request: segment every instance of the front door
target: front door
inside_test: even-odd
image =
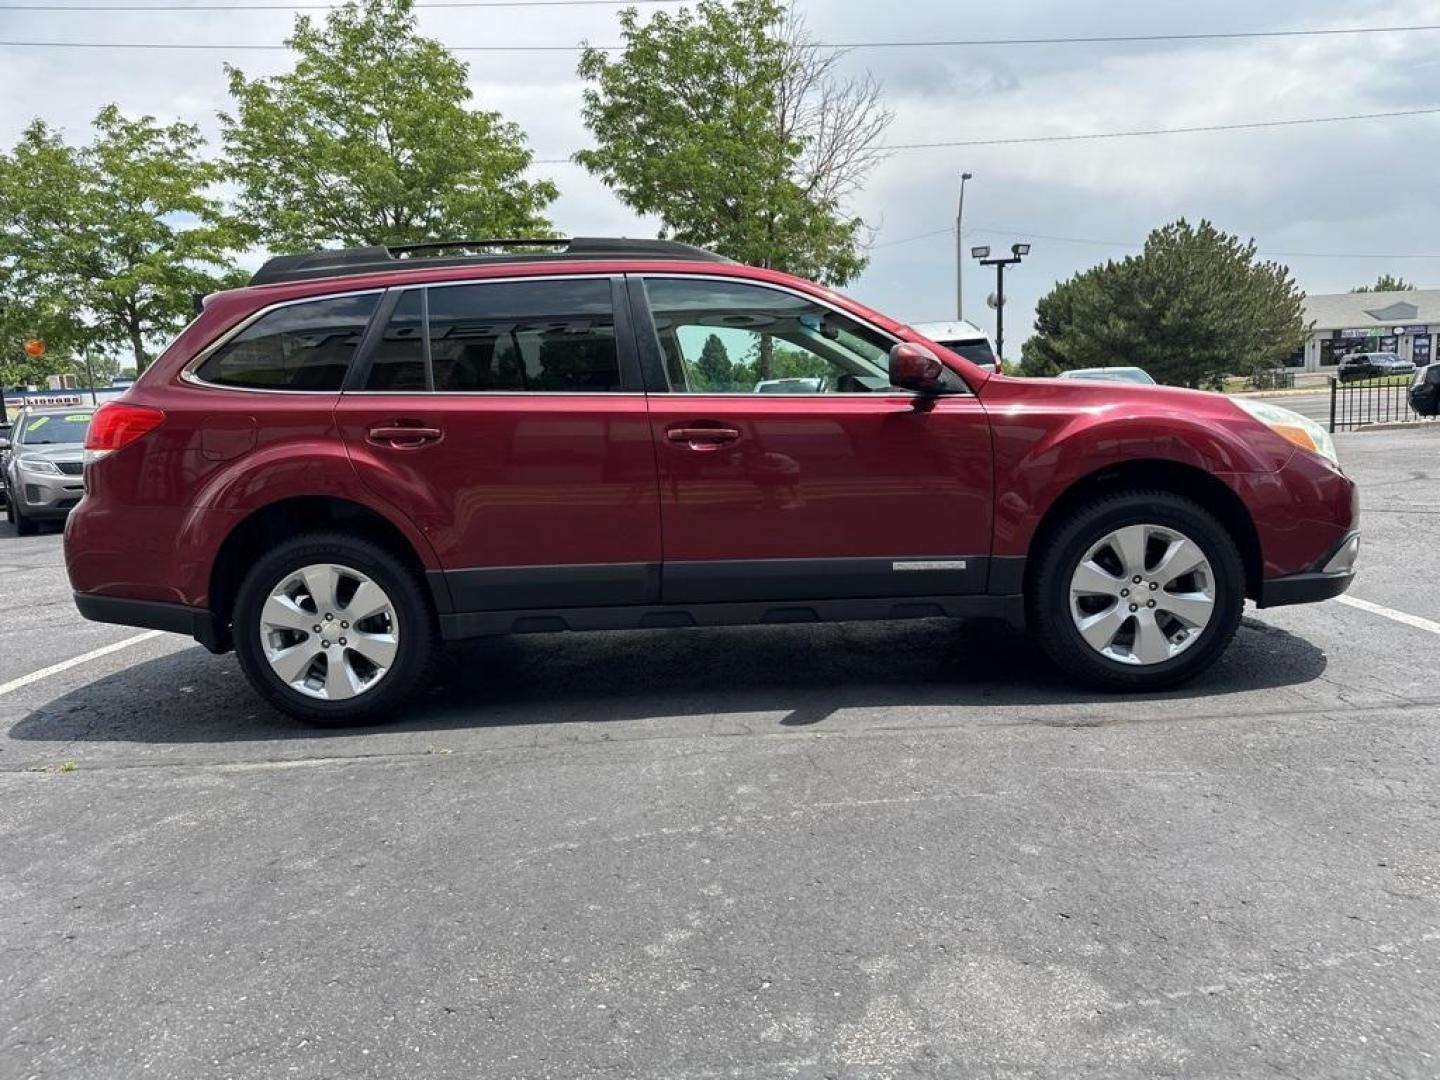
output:
[[[360,475],[378,495],[410,516],[436,547],[457,612],[655,603],[658,598],[660,534],[655,460],[626,311],[613,303],[624,296],[623,282],[599,275],[415,287],[391,298],[383,331],[374,332],[354,388],[341,395],[336,418]]]
[[[644,278],[638,333],[654,334],[667,391],[650,395],[650,418],[659,463],[664,551],[662,598],[669,603],[964,595],[986,591],[992,527],[992,452],[988,421],[978,399],[966,392],[925,399],[890,386],[886,373],[891,337],[801,292],[721,278],[653,275]]]

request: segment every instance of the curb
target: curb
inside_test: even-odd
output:
[[[1347,430],[1335,432],[1336,435],[1349,435],[1369,431],[1403,430],[1408,429],[1434,428],[1440,431],[1440,422],[1434,419],[1406,421],[1391,422],[1359,425]]]

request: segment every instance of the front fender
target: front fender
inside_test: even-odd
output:
[[[1026,556],[1035,532],[1048,509],[1077,482],[1114,465],[1144,461],[1172,463],[1213,474],[1233,488],[1228,476],[1278,473],[1290,459],[1296,448],[1241,412],[1219,394],[1146,388],[1108,388],[1041,380],[992,379],[982,399],[991,418],[995,449],[996,499],[995,555]]]

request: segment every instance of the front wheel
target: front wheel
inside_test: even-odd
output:
[[[392,720],[424,679],[435,655],[438,638],[433,611],[417,574],[381,545],[341,534],[313,534],[285,542],[257,562],[241,583],[234,610],[234,641],[241,667],[254,688],[281,710],[299,719],[328,726]]]
[[[7,500],[7,516],[13,525],[18,536],[33,536],[39,533],[39,522],[24,515],[22,506],[13,498]]]
[[[1044,650],[1060,668],[1083,682],[1105,689],[1135,691],[1158,690],[1178,685],[1212,666],[1234,637],[1243,611],[1245,584],[1243,563],[1232,536],[1212,514],[1193,501],[1162,491],[1139,491],[1102,498],[1078,511],[1055,532],[1040,555],[1028,598],[1030,625]]]

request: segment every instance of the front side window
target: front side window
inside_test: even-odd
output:
[[[237,388],[311,391],[339,391],[379,298],[379,293],[328,298],[285,305],[263,315],[211,354],[195,372],[205,382]]]
[[[644,285],[673,392],[693,393],[859,393],[889,390],[888,355],[893,342],[860,323],[804,297],[761,286],[720,280],[651,278]]]
[[[428,289],[428,349],[436,392],[616,392],[622,389],[610,281],[604,278],[491,283]]]

